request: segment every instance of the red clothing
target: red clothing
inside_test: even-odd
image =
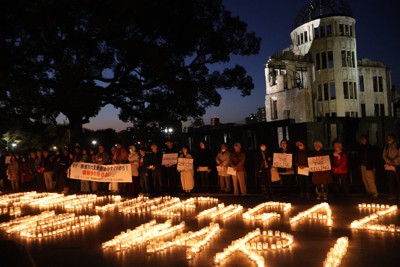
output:
[[[332,170],[333,174],[347,174],[348,172],[348,154],[341,152],[338,157],[337,155],[336,157],[332,155]]]

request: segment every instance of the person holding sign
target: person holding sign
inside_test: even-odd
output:
[[[334,151],[332,155],[332,169],[334,184],[335,192],[336,196],[342,196],[347,197],[348,193],[348,159],[348,155],[347,154],[343,152],[343,146],[341,142],[337,141],[334,144]]]
[[[177,190],[177,175],[178,177],[177,168],[177,162],[165,164],[163,164],[165,169],[166,180],[168,183],[168,188],[169,192],[171,195],[175,195]],[[166,148],[164,156],[166,155],[175,156],[175,160],[177,161],[178,155],[178,150],[176,150],[172,141],[168,140],[166,143]]]
[[[299,182],[300,192],[300,198],[310,198],[309,187],[310,189],[310,181],[308,163],[308,150],[303,141],[297,141],[296,144],[297,149],[295,154],[294,165],[297,169],[297,177]]]
[[[182,188],[187,196],[189,196],[191,191],[194,187],[194,174],[193,165],[192,168],[182,169],[180,171],[180,176]],[[180,158],[190,159],[194,158],[188,152],[188,148],[184,146],[182,148],[182,153],[180,156]]]
[[[213,166],[212,159],[212,155],[209,149],[206,148],[206,142],[202,140],[199,144],[200,149],[197,153],[195,160],[196,170],[198,173],[200,178],[202,190],[205,192],[209,192],[210,183],[209,178],[209,173],[211,172],[212,164]]]
[[[237,175],[232,175],[234,191],[234,195],[238,197],[239,193],[238,182],[239,182],[240,189],[242,196],[246,196],[247,192],[245,177],[245,163],[246,157],[245,153],[241,151],[241,144],[239,143],[235,143],[234,146],[234,152],[230,154],[230,163],[231,167],[235,173]]]
[[[396,199],[396,197],[400,197],[400,182],[399,178],[400,156],[400,146],[396,142],[396,136],[392,134],[387,135],[387,143],[384,149],[383,154],[383,158],[385,162],[385,166],[384,166],[388,180],[389,184],[389,194],[388,199]]]
[[[328,187],[332,182],[331,170],[325,170],[323,171],[319,171],[313,172],[312,179],[312,183],[316,186],[318,194],[317,198],[318,200],[322,199],[327,202],[328,191]],[[310,153],[310,157],[321,157],[326,155],[325,151],[324,153],[322,142],[318,141],[314,141],[314,149],[315,150]]]
[[[226,193],[230,192],[231,188],[231,179],[229,174],[228,176],[227,170],[230,164],[229,160],[230,154],[230,153],[227,149],[227,145],[224,143],[220,145],[221,149],[219,153],[218,153],[216,157],[217,169],[219,178],[220,186],[220,193],[224,192]]]
[[[293,166],[292,161],[287,162],[289,163],[286,168],[279,167],[278,170],[279,174],[281,178],[283,189],[284,197],[286,197],[290,196],[291,192],[292,181],[294,174]],[[287,140],[283,139],[280,144],[280,148],[278,153],[276,154],[288,154],[292,155],[291,151],[289,149]]]

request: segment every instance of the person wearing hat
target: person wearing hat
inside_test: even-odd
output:
[[[230,154],[230,165],[236,173],[236,175],[232,175],[233,184],[234,190],[234,195],[237,196],[239,195],[239,191],[238,184],[239,183],[241,195],[244,196],[248,193],[247,192],[245,177],[245,164],[246,156],[244,152],[242,151],[241,144],[239,143],[235,143],[234,146],[234,152]]]

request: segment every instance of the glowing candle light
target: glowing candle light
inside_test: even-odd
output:
[[[341,263],[343,258],[347,252],[349,242],[347,237],[342,237],[337,240],[337,241],[333,248],[331,248],[329,252],[328,251],[327,256],[323,264],[324,267],[335,267],[340,266]]]
[[[309,209],[299,213],[295,216],[291,218],[290,219],[290,224],[293,224],[305,218],[311,218],[318,219],[318,212],[323,209],[326,213],[326,217],[324,216],[321,217],[322,220],[326,220],[326,222],[328,226],[332,226],[332,221],[331,216],[332,218],[332,212],[330,208],[328,203],[324,202],[314,206]]]
[[[372,223],[377,220],[381,217],[394,212],[398,211],[398,206],[396,205],[391,206],[387,205],[371,204],[362,203],[357,206],[361,209],[366,209],[376,211],[358,220],[354,220],[350,225],[351,229],[360,229],[374,231],[392,232],[393,233],[397,232],[397,226],[393,224],[388,226],[380,224]]]

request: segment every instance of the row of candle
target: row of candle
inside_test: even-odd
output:
[[[96,216],[83,215],[77,216],[73,213],[55,214],[55,211],[48,211],[34,216],[25,216],[0,225],[0,229],[4,229],[7,233],[11,234],[15,233],[21,236],[31,238],[38,238],[57,235],[65,233],[92,225],[100,221],[100,217],[96,215]]]
[[[108,241],[104,242],[102,245],[102,249],[114,249],[118,252],[119,251],[128,249],[147,242],[155,240],[166,235],[175,233],[181,230],[185,227],[185,222],[181,222],[180,224],[172,226],[171,220],[168,220],[164,223],[158,223],[158,225],[154,219],[148,223],[143,224],[139,226],[133,230],[128,229],[126,232],[121,232],[121,234]]]
[[[269,230],[267,230],[262,232],[262,234],[264,238],[277,239],[276,243],[270,243],[265,241],[263,242],[247,242],[246,244],[246,248],[250,250],[255,250],[259,251],[266,250],[277,250],[286,248],[290,247],[293,243],[294,239],[293,235],[284,232]]]
[[[367,203],[369,204],[365,203],[362,203],[358,205],[358,208],[363,209],[374,209],[378,210],[381,209],[379,210],[389,209],[390,207],[390,205],[381,204],[371,203],[373,204]]]
[[[375,231],[394,232],[400,232],[400,226],[395,226],[397,225],[392,224],[388,226],[379,224],[375,224],[371,222],[379,219],[379,217],[395,212],[399,209],[397,205],[393,205],[391,206],[387,205],[384,209],[380,208],[375,212],[359,220],[355,220],[350,224],[351,229],[363,229]]]
[[[126,205],[118,206],[118,209],[120,213],[129,214],[139,214],[149,212],[151,211],[152,207],[161,203],[165,201],[167,201],[171,199],[170,197],[158,197],[153,199],[145,198],[144,198],[142,202],[137,202],[129,204],[131,205]]]
[[[332,218],[332,212],[328,203],[324,202],[311,207],[311,208],[299,213],[295,216],[291,218],[290,219],[290,224],[293,224],[297,222],[302,219],[309,218],[321,219],[326,220],[326,222],[328,226],[332,226],[332,221],[331,216]],[[323,209],[326,213],[326,216],[321,215],[320,217],[318,212]]]
[[[275,212],[271,213],[267,213],[257,214],[255,213],[259,213],[262,210],[268,208],[272,208],[277,209],[277,208],[281,209],[285,212],[291,209],[291,203],[275,202],[270,201],[270,202],[261,203],[253,208],[248,209],[244,214],[243,212],[243,218],[249,220],[256,220],[267,221],[272,218],[278,218],[281,216]]]
[[[195,204],[195,200],[194,198],[190,198],[184,201],[178,200],[180,201],[165,206],[161,205],[157,207],[154,207],[153,212],[152,210],[152,215],[161,216],[172,216],[177,217],[181,216],[181,214],[180,210],[183,209],[194,209],[196,208]]]
[[[100,206],[98,205],[95,206],[95,211],[98,212],[102,212],[111,211],[116,209],[120,209],[123,207],[131,206],[139,203],[143,203],[149,201],[149,198],[143,195],[139,195],[138,197],[130,199],[127,199],[123,201],[120,200],[122,199],[115,199],[114,202],[105,204],[105,205]]]
[[[348,237],[342,237],[338,239],[337,240],[337,241],[333,248],[331,248],[329,252],[328,251],[327,256],[323,264],[324,267],[336,267],[340,266],[343,258],[347,252],[348,246],[349,244]]]
[[[4,195],[0,196],[0,207],[6,207],[8,206],[19,207],[30,204],[33,200],[45,197],[51,195],[55,195],[55,193],[37,193],[36,191],[32,191],[30,192],[25,192],[9,194]]]
[[[172,247],[179,246],[187,246],[186,254],[186,258],[190,260],[194,258],[196,254],[200,252],[203,247],[210,242],[210,241],[220,230],[219,224],[215,223],[210,223],[210,225],[199,230],[200,231],[183,233],[175,237],[172,241],[168,241],[152,242],[147,246],[146,250],[149,254],[158,252]]]
[[[201,212],[197,215],[197,218],[201,218],[208,217],[212,219],[217,218],[219,217],[223,219],[223,220],[228,218],[243,211],[243,206],[234,204],[226,206],[225,207],[224,203],[219,203],[218,206],[205,210]]]
[[[1,208],[0,206],[0,215],[6,215],[13,216],[17,217],[21,215],[21,207],[16,207],[10,206],[12,207],[7,207]]]
[[[249,259],[250,259],[256,263],[258,267],[262,267],[265,265],[265,261],[263,257],[256,251],[251,250],[247,248],[246,247],[246,243],[247,243],[251,240],[261,235],[261,231],[258,227],[257,229],[253,231],[248,233],[247,235],[242,238],[238,239],[234,241],[222,252],[217,253],[214,258],[214,265],[218,265],[227,258],[234,253],[238,251],[240,251],[247,255]]]

